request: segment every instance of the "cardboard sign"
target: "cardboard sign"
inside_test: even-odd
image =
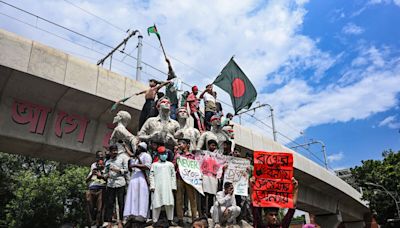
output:
[[[181,178],[188,184],[194,187],[200,194],[204,195],[203,188],[202,174],[200,168],[198,161],[192,159],[188,159],[183,157],[179,157],[177,160],[179,171]]]
[[[208,151],[196,151],[195,156],[200,165],[200,168],[204,176],[210,176],[218,178],[222,177],[223,170],[223,166],[225,165],[227,158],[227,156],[212,152]]]
[[[293,208],[293,185],[291,180],[293,176],[293,156],[291,153],[275,152],[270,152],[254,151],[254,171],[255,183],[252,189],[253,206],[258,207],[268,207],[289,208]]]
[[[225,171],[224,178],[224,183],[229,182],[233,183],[234,187],[234,195],[248,196],[248,181],[249,177],[248,173],[248,169],[250,166],[250,161],[246,159],[234,157],[229,157],[228,161],[228,165]]]

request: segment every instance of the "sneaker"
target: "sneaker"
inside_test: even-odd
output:
[[[170,222],[169,220],[169,226],[178,226],[178,224],[171,220]]]

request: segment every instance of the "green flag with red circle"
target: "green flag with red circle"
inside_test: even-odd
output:
[[[232,57],[225,67],[223,69],[219,75],[214,81],[213,84],[219,87],[225,91],[230,94],[235,114],[239,114],[237,113],[244,108],[249,109],[254,101],[256,101],[257,93],[255,88],[249,79],[236,63]]]

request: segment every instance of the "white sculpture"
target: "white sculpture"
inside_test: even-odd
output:
[[[222,145],[224,141],[230,140],[230,138],[228,134],[221,128],[221,120],[219,116],[213,115],[210,120],[212,126],[211,131],[207,131],[202,134],[197,145],[197,149],[200,150],[205,144],[207,149],[208,149],[208,141],[212,139],[216,141],[217,141],[219,150],[223,149],[222,148]]]
[[[123,144],[124,143],[131,146],[132,151],[136,151],[137,138],[130,132],[128,131],[126,127],[127,127],[131,119],[131,115],[126,111],[119,111],[115,117],[114,118],[113,123],[116,123],[117,125],[114,129],[110,138],[110,144],[117,144],[119,153],[125,151]]]
[[[138,136],[141,141],[153,141],[160,142],[160,139],[168,148],[173,148],[177,143],[175,139],[174,134],[178,131],[180,126],[178,122],[170,118],[170,102],[168,98],[164,97],[158,100],[157,107],[159,111],[159,116],[155,117],[148,118],[139,132]]]
[[[193,127],[189,126],[189,115],[186,108],[182,107],[178,109],[177,113],[177,117],[180,128],[174,135],[176,139],[181,139],[185,138],[190,140],[190,150],[195,150],[197,145],[198,140],[200,137],[200,131],[197,129]]]

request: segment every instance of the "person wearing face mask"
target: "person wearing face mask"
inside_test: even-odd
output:
[[[173,222],[174,208],[174,196],[173,192],[177,190],[175,169],[172,162],[167,161],[168,155],[164,146],[158,147],[159,161],[152,164],[150,170],[149,180],[150,184],[150,190],[152,194],[153,221],[155,225],[158,221],[161,211],[162,207],[164,206],[170,226],[174,226],[178,225]]]

